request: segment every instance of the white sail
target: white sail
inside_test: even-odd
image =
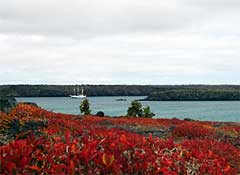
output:
[[[83,91],[81,92],[83,93],[79,94],[79,87],[78,85],[75,89],[75,86],[74,87],[74,94],[69,96],[72,98],[86,98],[86,95],[83,94],[84,90],[85,89],[80,89]],[[77,95],[76,92],[76,90],[77,91]],[[77,88],[77,90],[76,89]]]

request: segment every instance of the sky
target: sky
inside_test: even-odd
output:
[[[158,84],[240,84],[240,0],[170,0],[164,1],[154,0],[27,0],[1,0],[0,5],[0,84]]]

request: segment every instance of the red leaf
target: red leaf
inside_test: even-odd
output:
[[[34,166],[27,166],[28,169],[35,171],[40,172],[40,168],[38,166],[32,165]]]
[[[108,155],[104,153],[102,157],[103,164],[107,167],[110,167],[112,164],[114,160],[114,155],[110,155],[112,154]]]
[[[120,141],[124,143],[128,143],[126,136],[123,134],[120,136]]]
[[[64,132],[66,143],[69,144],[70,142],[70,133],[69,129],[66,129],[65,134]]]

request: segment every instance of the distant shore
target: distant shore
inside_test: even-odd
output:
[[[176,90],[171,90],[156,92],[152,93],[147,97],[144,99],[141,100],[144,101],[239,101],[240,99],[240,90],[236,90],[218,89],[203,89],[205,90],[199,89],[192,89],[188,90],[182,89]]]
[[[147,98],[140,100],[157,101],[231,101],[240,100],[240,85],[77,85],[83,89],[87,96],[147,96]],[[74,89],[75,85],[0,85],[0,96],[26,97],[66,97],[74,93]]]

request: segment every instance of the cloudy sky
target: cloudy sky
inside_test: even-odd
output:
[[[165,1],[157,0],[36,0],[0,0],[0,84],[111,84],[240,84],[240,0],[169,0]]]

